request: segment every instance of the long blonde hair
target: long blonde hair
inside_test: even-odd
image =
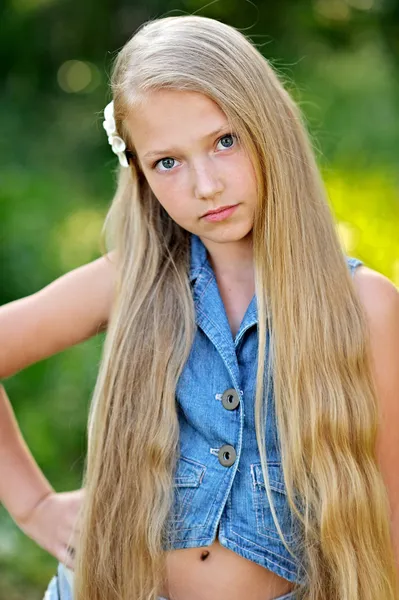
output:
[[[297,555],[285,542],[275,513],[276,525],[288,550],[302,560],[307,578],[297,586],[298,598],[309,600],[398,600],[398,583],[390,532],[388,496],[378,467],[375,450],[379,413],[371,367],[369,336],[365,314],[354,289],[315,158],[299,109],[266,59],[244,35],[226,24],[200,16],[166,17],[144,24],[116,56],[111,80],[117,129],[134,155],[128,169],[120,168],[115,195],[104,225],[109,247],[116,251],[117,286],[89,417],[88,455],[84,482],[86,492],[75,572],[75,600],[156,600],[166,569],[166,526],[173,499],[173,478],[180,448],[175,389],[195,336],[195,312],[188,278],[189,258],[189,233],[173,222],[153,194],[137,162],[125,118],[149,91],[166,88],[204,93],[221,107],[253,161],[258,185],[258,207],[253,228],[255,280],[259,320],[258,370],[255,409],[257,438],[267,494],[272,505],[266,462],[265,428],[267,387],[272,379],[283,469],[289,504],[303,526],[304,535]],[[269,371],[265,374],[267,325],[271,323]]]

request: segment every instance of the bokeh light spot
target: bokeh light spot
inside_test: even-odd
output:
[[[338,236],[343,247],[345,252],[349,254],[354,251],[357,243],[357,233],[354,227],[350,223],[344,222],[339,222],[337,225],[337,230]]]
[[[346,0],[346,3],[353,8],[360,10],[369,10],[373,8],[375,3],[374,0]]]
[[[347,3],[343,0],[316,0],[314,7],[317,14],[322,17],[328,20],[335,21],[348,21],[351,15],[350,9]]]
[[[99,253],[100,247],[100,236],[104,218],[102,211],[90,208],[82,208],[69,215],[59,226],[53,230],[52,244],[58,256],[58,260],[63,270],[67,271],[77,265],[81,265],[93,259],[93,255]]]
[[[92,63],[76,60],[68,60],[63,63],[58,70],[57,77],[58,83],[62,90],[68,93],[88,92],[96,88],[100,80],[100,76],[97,67]]]

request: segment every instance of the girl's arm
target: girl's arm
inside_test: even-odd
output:
[[[70,271],[30,296],[11,302],[0,307],[0,379],[4,379],[24,368],[40,360],[44,359],[93,336],[106,327],[114,293],[114,277],[115,269],[112,252],[90,263]]]
[[[391,536],[399,573],[399,442],[398,434],[399,420],[399,291],[390,280],[381,274],[361,265],[356,271],[354,281],[360,299],[366,312],[370,333],[372,368],[380,410],[380,420],[376,448],[377,459],[386,488],[391,510]]]
[[[23,368],[31,364],[91,337],[106,327],[114,293],[114,269],[111,256],[107,255],[66,274],[31,296],[6,304],[0,308],[0,378],[7,378]],[[21,434],[4,386],[0,384],[0,500],[20,528],[40,545],[72,569],[73,559],[66,552],[67,545],[73,545],[72,535],[84,490],[56,494],[34,460]]]

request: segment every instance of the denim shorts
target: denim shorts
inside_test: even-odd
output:
[[[72,587],[73,583],[73,572],[61,563],[58,563],[57,574],[52,578],[46,591],[43,600],[73,600]],[[294,592],[290,592],[274,599],[275,600],[294,600],[295,596]],[[159,596],[158,600],[169,600]]]

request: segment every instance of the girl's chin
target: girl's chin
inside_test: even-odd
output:
[[[201,229],[203,230],[196,232],[197,235],[211,241],[223,243],[245,241],[249,241],[252,237],[252,225],[248,225],[247,227],[239,226],[226,226],[215,227],[211,229],[207,227]]]

